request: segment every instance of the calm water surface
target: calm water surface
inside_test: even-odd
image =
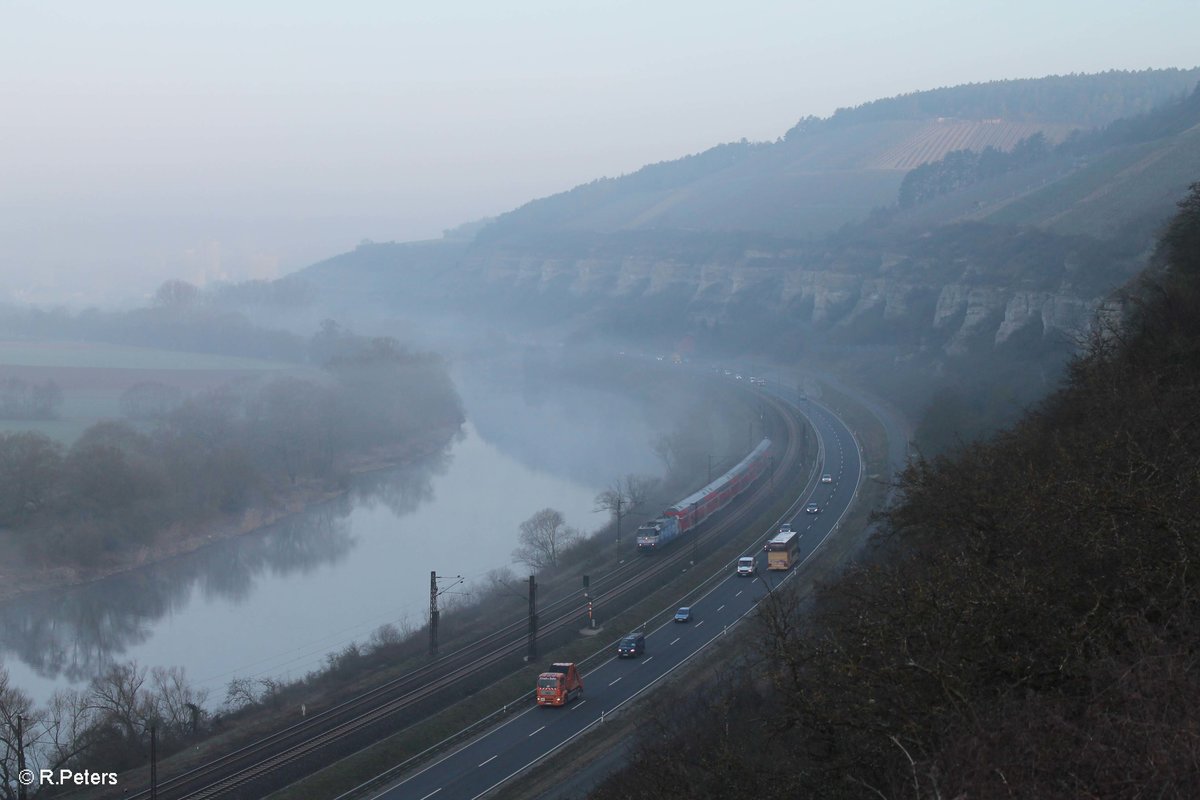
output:
[[[590,532],[605,521],[593,510],[595,494],[616,474],[654,469],[648,432],[619,400],[567,394],[531,403],[518,389],[472,386],[468,380],[463,392],[470,418],[478,416],[444,452],[395,470],[365,476],[348,496],[260,532],[214,544],[188,556],[69,590],[26,596],[0,606],[0,653],[12,681],[42,704],[56,687],[83,684],[110,662],[136,659],[140,665],[184,666],[191,682],[210,691],[209,707],[219,706],[231,677],[299,677],[322,664],[326,655],[354,641],[364,642],[380,624],[423,626],[428,606],[429,572],[464,576],[468,582],[482,581],[490,570],[510,564],[520,522],[547,505],[563,512],[569,524]]]

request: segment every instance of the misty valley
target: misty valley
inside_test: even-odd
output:
[[[360,242],[267,278],[169,276],[144,297],[122,304],[0,302],[0,797],[454,798],[636,800],[707,797],[1191,797],[1199,785],[1200,599],[1190,568],[1200,556],[1200,436],[1200,66],[967,82],[887,97],[800,119],[771,139],[730,141],[456,221],[438,237]],[[399,159],[410,142],[360,126],[361,145],[378,134]],[[470,127],[474,149],[508,133],[492,124]],[[222,263],[218,241],[189,255]],[[333,182],[330,164],[314,158],[312,171]],[[478,181],[508,164],[475,165]]]
[[[67,589],[12,598],[0,604],[0,643],[12,682],[45,702],[54,686],[85,684],[113,662],[135,660],[144,665],[184,666],[195,684],[209,693],[215,711],[230,679],[240,677],[289,679],[322,666],[326,656],[390,623],[406,630],[420,629],[430,568],[465,576],[458,600],[467,603],[491,573],[508,569],[519,523],[538,509],[552,504],[573,525],[587,532],[606,522],[594,510],[594,496],[615,476],[632,469],[647,474],[663,469],[652,451],[654,417],[641,411],[635,401],[556,384],[554,375],[531,375],[518,357],[468,369],[458,378],[469,422],[434,452],[402,466],[351,476],[346,492],[259,531],[211,544],[188,554]]]

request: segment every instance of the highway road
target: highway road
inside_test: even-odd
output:
[[[647,632],[645,654],[632,660],[615,658],[616,640],[627,631],[612,631],[612,658],[584,674],[584,697],[563,708],[542,708],[534,705],[531,685],[527,709],[428,765],[417,768],[374,797],[378,800],[456,800],[481,797],[603,723],[606,717],[623,709],[705,647],[720,646],[729,629],[747,616],[766,595],[768,582],[772,587],[804,568],[814,551],[831,535],[849,508],[862,480],[863,469],[858,445],[847,427],[829,410],[815,401],[800,401],[801,410],[817,430],[820,460],[815,477],[827,472],[833,480],[827,484],[815,479],[798,494],[791,512],[778,522],[790,521],[801,534],[799,560],[790,572],[768,572],[761,547],[776,529],[765,530],[747,554],[757,557],[757,576],[737,577],[733,561],[689,596],[679,598],[678,606],[692,606],[691,623],[668,623]],[[803,508],[810,502],[818,503],[819,513],[806,513]]]

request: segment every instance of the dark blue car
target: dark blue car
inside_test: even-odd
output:
[[[645,648],[645,636],[641,633],[633,633],[622,638],[618,644],[617,653],[619,657],[634,657],[643,653]]]

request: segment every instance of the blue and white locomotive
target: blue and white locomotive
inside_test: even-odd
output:
[[[768,466],[771,441],[765,437],[750,454],[730,470],[701,489],[667,509],[662,516],[637,528],[637,545],[640,552],[649,553],[667,544],[680,535],[694,528],[729,503],[754,482]]]

